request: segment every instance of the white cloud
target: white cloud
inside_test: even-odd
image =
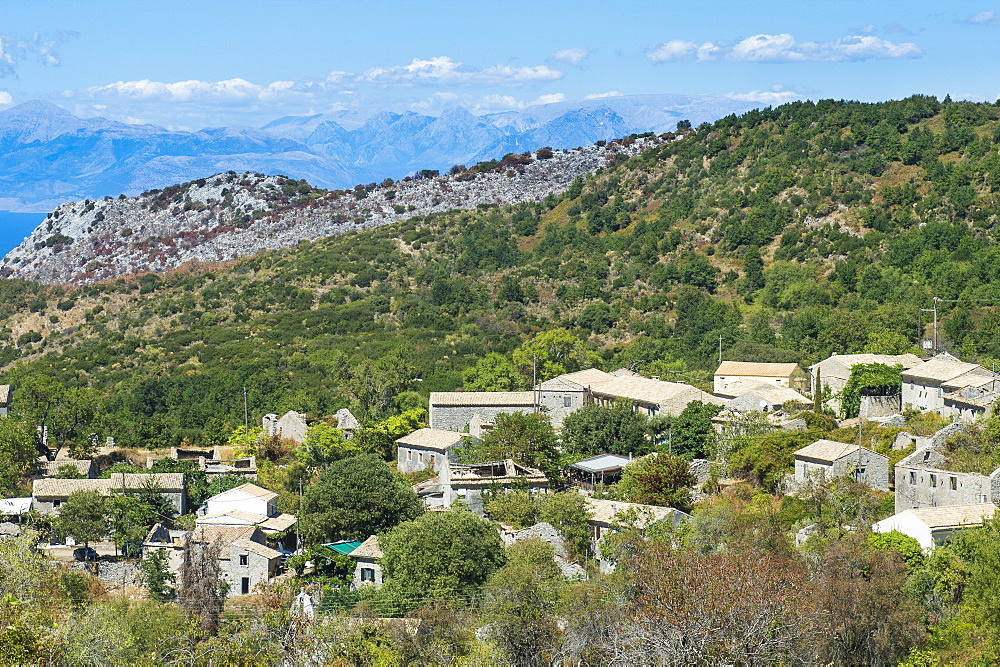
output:
[[[496,65],[484,68],[469,67],[446,56],[439,56],[425,60],[416,58],[408,65],[379,68],[372,68],[350,78],[372,84],[413,86],[419,85],[513,85],[558,80],[563,76],[561,72],[544,65],[525,67],[514,67],[507,65]]]
[[[554,60],[567,63],[575,66],[579,64],[590,55],[590,50],[582,47],[577,47],[559,50],[551,54],[550,58]]]
[[[1000,19],[994,10],[987,10],[978,13],[966,19],[966,23],[977,25],[992,25],[1000,23]]]
[[[760,34],[749,37],[733,44],[706,42],[699,45],[693,42],[676,40],[652,46],[647,52],[647,57],[654,63],[693,57],[700,62],[723,60],[735,62],[780,63],[809,62],[838,62],[919,57],[923,52],[912,42],[896,43],[870,35],[855,35],[844,37],[832,42],[798,42],[790,33],[776,34]]]
[[[57,66],[61,64],[58,48],[68,39],[77,36],[77,33],[66,31],[57,31],[51,34],[35,32],[30,39],[26,39],[0,33],[0,78],[11,76],[17,76],[18,67],[23,60],[33,58],[45,65]]]
[[[684,58],[696,52],[698,48],[697,43],[680,40],[671,40],[671,41],[655,45],[649,48],[646,53],[647,58],[654,62],[662,62]]]
[[[789,102],[798,99],[802,99],[804,95],[791,91],[784,90],[779,87],[775,87],[769,91],[763,91],[755,90],[744,93],[729,92],[725,96],[730,99],[740,101],[761,102],[771,106],[775,106]]]
[[[214,82],[192,80],[169,83],[153,81],[147,79],[136,81],[120,81],[103,86],[98,86],[85,89],[82,94],[94,97],[117,96],[140,99],[155,99],[185,102],[197,100],[204,101],[228,101],[271,100],[292,89],[296,85],[289,81],[277,81],[264,86],[258,85],[240,78]]]
[[[865,25],[857,26],[852,29],[856,32],[866,34],[870,34],[876,32],[877,28],[874,24],[867,24]]]
[[[0,106],[5,106],[13,104],[13,99],[9,92],[5,91],[0,91]]]
[[[520,110],[533,106],[561,102],[566,100],[566,95],[562,93],[543,94],[533,100],[527,101],[519,100],[509,95],[502,95],[494,94],[483,96],[470,108],[475,113],[484,113],[493,111]]]
[[[600,99],[613,97],[617,97],[623,94],[616,90],[612,90],[607,92],[587,94],[584,99]]]

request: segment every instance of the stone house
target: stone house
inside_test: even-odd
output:
[[[463,434],[457,432],[431,428],[422,428],[397,440],[397,466],[399,471],[404,473],[413,472],[430,468],[435,472],[440,472],[445,460],[454,460],[453,449],[462,443]]]
[[[151,468],[161,460],[172,459],[180,461],[193,461],[196,465],[197,469],[203,472],[210,478],[226,474],[240,475],[250,479],[256,479],[257,471],[256,457],[252,456],[233,458],[222,458],[219,447],[205,449],[197,448],[185,448],[171,447],[169,456],[160,458],[154,457],[148,457],[146,463],[147,468]]]
[[[109,496],[116,492],[139,490],[150,484],[158,486],[162,496],[171,502],[178,514],[184,514],[186,509],[184,477],[183,473],[113,473],[109,479],[63,479],[47,478],[33,480],[32,506],[34,510],[44,514],[57,514],[59,506],[66,501],[71,494],[77,491],[96,491],[102,495]]]
[[[778,388],[767,384],[741,394],[730,400],[726,404],[726,408],[731,411],[743,414],[756,411],[765,412],[777,412],[787,403],[796,403],[808,405],[812,402],[793,388]]]
[[[803,485],[812,479],[829,480],[837,477],[850,476],[876,490],[889,491],[889,457],[856,445],[827,440],[818,440],[796,451],[794,455],[794,481],[796,485]]]
[[[276,436],[282,439],[292,440],[300,446],[305,440],[308,427],[308,421],[305,414],[294,411],[289,411],[280,417],[272,413],[263,416],[263,430],[266,437]]]
[[[600,541],[608,532],[617,530],[616,525],[627,520],[640,530],[644,530],[657,523],[669,522],[672,527],[676,527],[689,518],[687,514],[673,508],[592,498],[586,497],[587,508],[590,515],[588,522],[592,530],[592,547],[600,563],[601,571],[606,573],[614,570],[614,564],[600,553]]]
[[[39,461],[39,468],[38,475],[41,477],[56,477],[64,467],[68,467],[74,470],[84,478],[89,479],[95,478],[97,470],[92,460],[75,460],[68,459],[52,461],[44,460]]]
[[[1000,380],[993,378],[977,378],[969,385],[944,394],[944,408],[943,413],[965,423],[970,423],[988,415],[992,406],[1000,397]]]
[[[695,401],[722,406],[726,401],[685,383],[677,382],[669,382],[633,375],[618,376],[597,386],[590,388],[588,401],[601,405],[611,405],[620,401],[630,402],[635,410],[649,416],[665,415],[678,416],[689,403]]]
[[[565,417],[582,407],[586,403],[588,396],[588,387],[569,378],[573,374],[553,378],[537,385],[536,391],[539,404],[554,428],[561,428]]]
[[[947,456],[938,449],[929,446],[917,450],[897,463],[895,467],[895,509],[897,513],[910,509],[996,503],[1000,498],[1000,470],[961,473],[948,470]]]
[[[428,425],[432,428],[457,432],[465,432],[474,415],[478,415],[481,422],[494,423],[497,414],[528,413],[538,411],[536,393],[532,391],[514,392],[456,392],[431,392],[429,400],[429,421]]]
[[[348,555],[356,561],[353,583],[355,589],[367,586],[379,588],[383,585],[383,574],[380,560],[384,555],[379,546],[377,535],[372,535]]]
[[[907,509],[872,525],[872,532],[879,533],[897,531],[916,539],[924,550],[929,551],[940,545],[958,531],[966,527],[977,527],[995,515],[997,507],[991,503],[986,504],[964,505],[915,509]]]
[[[832,394],[837,394],[844,389],[849,379],[851,369],[854,365],[878,363],[890,366],[901,365],[905,370],[922,363],[920,357],[912,354],[894,355],[862,354],[840,355],[835,354],[809,367],[810,375],[810,385],[814,396],[822,389],[827,389]],[[834,398],[826,401],[825,405],[839,412],[841,407],[839,399]]]
[[[169,530],[157,523],[151,530],[143,544],[144,551],[166,550],[168,554],[168,568],[177,575],[183,561],[184,551],[190,543],[219,544],[219,563],[222,576],[229,585],[231,595],[244,595],[249,593],[259,584],[267,582],[279,573],[281,553],[267,546],[265,537],[261,530],[254,526],[199,526],[193,531]]]
[[[343,432],[345,440],[351,440],[356,430],[360,428],[360,424],[355,416],[346,408],[341,408],[336,412],[334,416],[337,421],[337,428]]]
[[[11,400],[11,395],[12,393],[10,385],[0,385],[0,418],[8,416]]]
[[[462,500],[469,508],[480,516],[484,516],[484,511],[482,495],[486,490],[515,488],[524,489],[534,493],[547,491],[549,479],[540,470],[518,464],[508,458],[507,460],[474,464],[454,464],[445,460],[438,477],[436,494],[440,494],[440,505],[445,508],[450,507],[455,500]],[[431,505],[437,505],[436,498],[429,498],[424,501]]]
[[[969,386],[974,386],[997,377],[991,371],[977,364],[964,363],[947,354],[941,354],[921,364],[905,369],[902,374],[902,404],[918,410],[934,410],[947,417],[952,416],[950,409],[946,407],[945,394],[953,393]]]
[[[762,383],[776,387],[789,388],[799,392],[808,392],[810,388],[808,374],[796,363],[763,363],[728,361],[722,361],[715,372],[713,390],[715,394],[723,394],[729,385],[738,381],[752,381]]]

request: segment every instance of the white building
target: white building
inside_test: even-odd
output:
[[[925,550],[931,550],[962,528],[980,526],[984,521],[992,518],[998,508],[991,503],[985,504],[909,509],[874,524],[871,531],[878,533],[897,531],[916,539]]]

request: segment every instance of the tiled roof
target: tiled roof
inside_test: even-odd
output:
[[[463,435],[457,432],[432,428],[421,428],[395,441],[399,444],[421,447],[443,451],[461,442]]]
[[[923,363],[919,357],[913,354],[893,355],[883,355],[862,353],[849,355],[833,355],[809,367],[815,376],[815,369],[820,368],[822,377],[828,378],[833,377],[840,379],[848,380],[851,367],[857,364],[867,364],[878,363],[890,366],[902,365],[904,369],[910,368]]]
[[[177,473],[113,473],[110,479],[63,479],[47,478],[34,480],[32,497],[55,498],[67,497],[75,491],[96,491],[104,495],[110,495],[113,491],[125,489],[130,490],[143,488],[147,483],[154,483],[158,485],[165,491],[176,491],[183,490],[183,473]]]
[[[991,503],[984,504],[926,508],[907,510],[918,519],[931,528],[948,528],[981,524],[982,520],[992,518],[998,507]]]
[[[274,517],[269,517],[258,523],[262,530],[280,532],[285,531],[292,527],[297,521],[296,516],[287,513],[283,513]]]
[[[644,527],[669,518],[688,516],[674,508],[623,502],[588,497],[585,498],[590,514],[590,520],[595,523],[610,524],[622,513],[633,509],[637,511],[638,520],[638,527]]]
[[[618,376],[593,368],[583,370],[564,374],[557,377],[580,385],[594,389],[607,382],[614,380]]]
[[[230,511],[212,513],[197,517],[196,522],[197,525],[233,525],[237,524],[248,525],[256,525],[268,517],[238,510],[228,510]]]
[[[234,541],[232,545],[237,547],[264,557],[270,560],[280,558],[281,553],[265,545],[253,541],[248,538],[244,538]]]
[[[531,391],[525,392],[430,392],[430,406],[533,406],[535,402],[535,394]]]
[[[353,558],[368,558],[377,559],[382,557],[383,553],[379,546],[377,535],[372,535],[362,542],[360,546],[349,554]]]
[[[241,491],[259,498],[269,501],[277,498],[278,494],[251,483],[247,483],[230,490],[233,491]],[[213,498],[223,495],[221,493]]]
[[[764,363],[729,361],[722,361],[715,374],[719,376],[750,376],[784,378],[790,377],[800,367],[795,363]]]
[[[861,449],[858,445],[844,443],[821,439],[798,450],[793,454],[797,457],[810,458],[815,460],[832,462]]]
[[[85,476],[90,472],[92,465],[92,460],[70,460],[45,461],[40,464],[41,472],[44,476],[51,477],[57,475],[63,466],[69,466],[76,469],[77,471]]]
[[[687,384],[661,381],[637,376],[616,378],[593,389],[593,393],[614,398],[624,398],[644,403],[658,405],[661,412],[678,415],[688,403],[697,400],[716,405],[723,405],[725,401]]]
[[[765,387],[759,387],[739,395],[730,402],[731,405],[734,401],[742,401],[746,397],[757,397],[762,400],[766,401],[769,405],[781,405],[790,401],[809,404],[810,400],[798,392],[791,388],[769,386]]]
[[[154,483],[165,491],[179,491],[184,489],[184,473],[111,473],[110,480],[112,489],[132,489],[141,488],[147,484]]]
[[[228,526],[206,525],[198,525],[192,534],[192,540],[199,542],[211,543],[218,539],[224,544],[231,544],[242,539],[250,539],[258,529],[254,526]]]
[[[948,381],[970,373],[974,375],[993,376],[988,370],[976,364],[934,358],[903,371],[902,376],[941,382]]]

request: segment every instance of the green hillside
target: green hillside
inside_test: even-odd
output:
[[[94,389],[93,431],[127,445],[214,444],[243,422],[245,386],[253,424],[265,413],[292,409],[322,415],[348,405],[363,419],[377,419],[419,404],[427,392],[462,387],[464,373],[491,351],[507,356],[545,331],[567,329],[593,356],[582,353],[562,365],[582,364],[593,358],[609,370],[626,364],[645,374],[704,383],[721,353],[729,360],[813,362],[832,353],[908,351],[930,330],[931,314],[919,312],[939,300],[939,344],[965,359],[989,366],[1000,354],[1000,250],[997,245],[1000,107],[917,96],[875,105],[850,102],[797,103],[720,120],[603,170],[544,203],[436,215],[233,262],[81,288],[43,286],[10,280],[0,282],[0,382],[16,385],[26,377],[44,377],[62,389]],[[528,384],[532,371],[522,363],[513,385]]]

